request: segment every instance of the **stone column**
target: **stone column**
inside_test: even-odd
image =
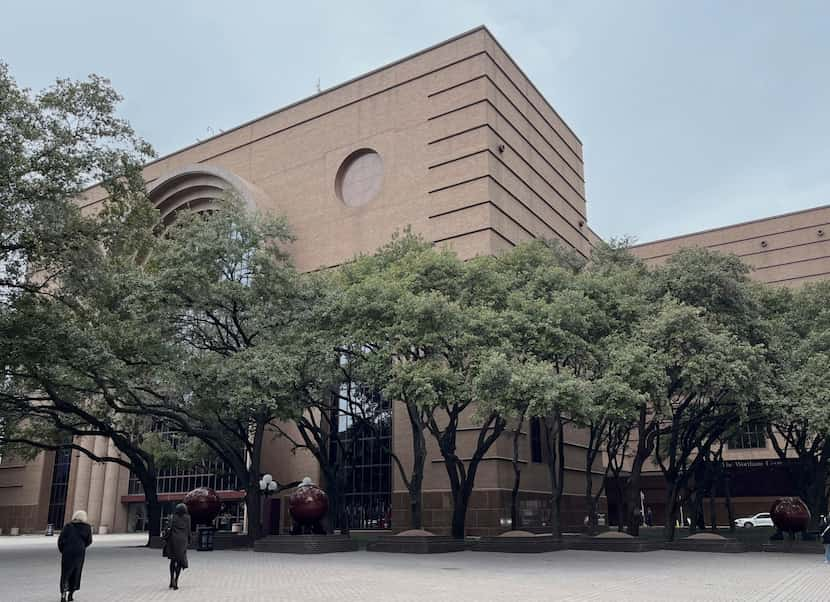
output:
[[[99,531],[104,526],[109,533],[113,531],[117,500],[119,465],[111,462],[105,463],[103,498]],[[109,440],[107,455],[113,457],[118,457],[118,452],[112,440]]]
[[[100,525],[106,464],[102,462],[93,463],[90,481],[88,517],[89,522],[95,530]],[[106,455],[108,440],[106,437],[99,436],[95,438],[94,454],[98,457]]]
[[[79,454],[77,459],[78,463],[75,478],[75,488],[72,503],[72,507],[66,517],[67,523],[71,518],[72,514],[79,510],[87,511],[87,507],[89,502],[89,492],[92,464],[88,456],[82,452],[75,452]],[[78,444],[86,449],[91,449],[94,438],[89,436],[85,436],[78,439]]]

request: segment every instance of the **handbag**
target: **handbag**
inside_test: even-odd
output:
[[[171,532],[170,529],[166,529],[161,536],[162,541],[164,542],[162,550],[162,556],[169,559],[169,540]]]

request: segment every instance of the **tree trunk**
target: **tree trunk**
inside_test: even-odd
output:
[[[519,438],[521,433],[521,429],[524,421],[524,415],[522,415],[520,420],[514,431],[513,436],[512,464],[514,475],[514,480],[511,495],[511,529],[516,530],[520,528],[518,517],[519,495],[521,476],[521,467],[519,461]]]
[[[628,533],[633,536],[639,536],[640,523],[637,512],[640,507],[640,488],[642,467],[648,455],[643,455],[638,444],[638,451],[633,461],[631,470],[626,487],[624,503],[625,508],[628,518]]]
[[[248,469],[246,491],[246,508],[248,519],[248,534],[252,542],[260,538],[262,529],[261,521],[262,515],[262,493],[259,486],[262,449],[266,422],[258,420],[254,427],[254,435]]]
[[[623,495],[622,488],[620,488],[618,507],[618,521],[618,532],[623,532],[626,514],[625,509],[625,505],[623,499]]]
[[[710,520],[711,530],[716,533],[718,529],[716,502],[715,489],[710,492],[709,500],[710,512]]]
[[[409,416],[413,440],[413,468],[409,480],[410,514],[410,529],[422,529],[422,510],[423,506],[422,495],[424,468],[427,454],[423,423],[420,417],[420,411],[414,404],[408,403],[406,405]]]
[[[149,547],[151,538],[160,536],[161,532],[161,521],[162,511],[161,504],[158,498],[157,483],[154,472],[142,469],[139,465],[134,465],[134,473],[141,483],[145,498],[148,516],[148,545]]]
[[[819,524],[822,515],[826,515],[828,502],[826,485],[827,479],[827,460],[817,462],[813,462],[811,468],[809,476],[806,480],[807,484],[804,489],[806,494],[805,501],[811,513],[811,518],[809,530],[816,531],[819,529]]]
[[[341,486],[339,473],[343,472],[330,465],[323,468],[323,472],[326,483],[325,488],[329,501],[329,509],[327,517],[326,531],[331,534],[338,528],[345,534],[349,534],[349,527],[347,517],[344,516],[341,491]]]
[[[469,502],[471,491],[471,487],[467,486],[468,481],[467,479],[458,494],[453,496],[454,501],[451,528],[452,537],[456,539],[464,539],[465,535],[466,514]]]
[[[555,537],[560,537],[562,532],[561,519],[561,498],[557,499],[557,496],[552,496],[551,504],[550,523],[550,528],[551,534]]]
[[[252,542],[260,538],[261,534],[261,494],[258,483],[250,484],[246,487],[246,496],[245,501],[248,520],[248,536]]]
[[[597,505],[593,492],[593,465],[595,461],[598,450],[599,441],[601,441],[601,430],[594,425],[590,430],[590,438],[588,446],[586,449],[585,490],[585,506],[588,519],[587,527],[589,531],[595,531],[598,525],[596,513]]]
[[[453,410],[448,412],[450,420],[448,426],[442,431],[432,419],[429,428],[431,433],[439,445],[449,480],[453,502],[451,529],[452,536],[457,539],[464,539],[465,533],[466,513],[474,486],[477,470],[486,453],[502,434],[506,426],[506,421],[494,412],[479,428],[477,445],[465,471],[463,462],[456,454],[456,439],[459,411]]]
[[[564,454],[563,425],[560,411],[555,411],[552,416],[545,419],[549,474],[551,483],[551,505],[550,526],[552,535],[559,538],[562,532],[561,511],[561,503],[564,486]]]
[[[639,536],[640,522],[639,511],[641,504],[640,494],[641,488],[641,474],[644,463],[650,457],[653,450],[652,430],[646,428],[647,407],[641,406],[637,429],[639,433],[636,452],[632,464],[631,472],[627,483],[625,501],[628,517],[628,533],[633,536]]]
[[[453,493],[452,536],[457,539],[463,539],[465,535],[466,514],[472,492],[474,487],[475,477],[482,458],[492,443],[484,448],[476,451],[471,459],[467,468],[467,472],[463,480],[458,480],[459,486]],[[494,427],[499,434],[503,428]],[[492,440],[494,442],[498,435]],[[454,479],[450,479],[451,483]]]
[[[690,535],[696,534],[700,530],[705,529],[705,525],[703,517],[703,510],[704,506],[703,501],[703,492],[702,485],[696,482],[692,493],[690,496],[690,505],[692,510],[690,528]]]
[[[415,529],[422,529],[422,503],[421,484],[422,476],[415,477],[413,474],[412,484],[409,490],[410,504],[410,513],[411,517],[410,524],[410,528]]]
[[[520,481],[521,477],[521,471],[514,466],[514,482],[511,494],[511,530],[518,530],[520,527],[518,514]]]
[[[732,505],[731,492],[731,480],[727,468],[724,474],[724,490],[726,507],[730,533],[734,533],[736,529],[733,504]]]
[[[664,527],[664,539],[667,541],[673,541],[675,536],[675,527],[677,518],[678,496],[678,486],[674,483],[667,482],[667,490],[665,508],[666,506],[666,517]]]
[[[150,487],[143,485],[148,516],[149,533],[148,544],[149,546],[149,538],[158,537],[161,533],[161,527],[162,507],[158,498],[157,489],[155,485],[155,479],[153,479],[153,485]]]

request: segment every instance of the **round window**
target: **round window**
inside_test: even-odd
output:
[[[372,149],[361,149],[348,156],[339,168],[335,182],[336,194],[343,203],[350,207],[356,207],[364,205],[377,196],[381,189],[383,178],[383,163],[379,154]]]

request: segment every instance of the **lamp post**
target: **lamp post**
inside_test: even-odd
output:
[[[271,474],[264,474],[259,482],[259,486],[262,496],[260,511],[260,534],[263,530],[264,506],[264,499],[276,493],[279,487],[278,483],[273,478]]]

